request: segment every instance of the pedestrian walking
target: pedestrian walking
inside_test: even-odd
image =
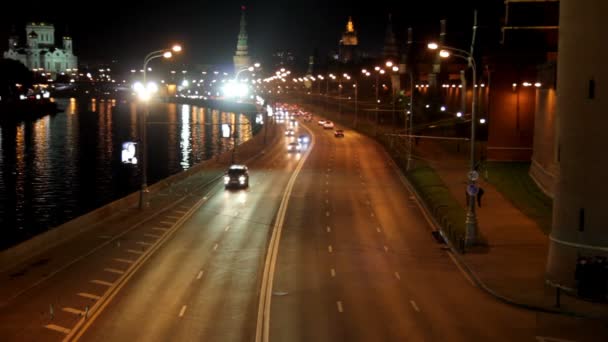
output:
[[[479,187],[478,190],[477,197],[478,207],[481,208],[481,203],[482,197],[484,193],[484,192],[483,188]]]

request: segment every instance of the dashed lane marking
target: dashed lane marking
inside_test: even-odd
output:
[[[156,239],[160,238],[162,236],[160,236],[154,234],[144,233],[143,235],[147,237],[148,237]]]
[[[420,309],[419,308],[415,302],[416,301],[410,300],[410,302],[415,311],[420,312]]]
[[[217,250],[218,246],[218,244],[216,243],[213,248],[214,251]]]
[[[173,225],[174,223],[175,222],[161,221],[159,222],[162,224]]]
[[[333,251],[333,249],[331,245],[329,245],[328,248],[329,253],[332,253]]]
[[[380,227],[376,227],[376,230],[379,234],[381,232]]]
[[[69,307],[65,307],[61,309],[63,310],[62,311],[74,314],[79,315],[81,316],[85,314],[85,312],[81,310],[76,309]]]
[[[152,244],[152,243],[140,241],[137,241],[136,244],[147,246],[151,246]]]
[[[328,233],[331,232],[331,227],[329,226],[327,226],[326,229]]]
[[[106,281],[100,280],[91,280],[91,282],[97,284],[107,286],[109,287],[113,285],[114,284]]]
[[[330,271],[332,277],[335,277],[336,274],[335,269],[332,268]]]
[[[343,308],[342,303],[341,301],[337,301],[337,306],[338,312],[342,313],[343,312]]]
[[[178,216],[167,215],[166,218],[175,219],[177,220],[181,218]]]
[[[186,310],[187,306],[185,304],[180,311],[179,316],[180,317],[182,317],[184,314]]]
[[[117,274],[121,274],[121,275],[125,273],[123,270],[113,269],[115,268],[104,268],[104,271]]]
[[[126,259],[118,258],[114,258],[114,260],[122,263],[129,264],[133,264],[134,262],[134,261]]]
[[[385,252],[388,252],[388,248],[386,245],[384,247],[383,245]]]
[[[397,279],[400,280],[401,280],[400,275],[398,272],[395,272],[394,274]]]
[[[175,213],[181,214],[185,214],[186,212],[187,211],[179,210],[174,210]],[[179,206],[182,208],[186,208],[188,207]]]
[[[330,216],[330,212],[328,211],[326,211],[326,216],[329,217]]]
[[[134,254],[140,255],[144,253],[141,251],[131,249],[127,249],[127,252]]]
[[[153,227],[152,230],[156,230],[164,232],[168,230],[167,228],[155,227]]]
[[[196,278],[198,280],[199,280],[201,279],[204,273],[205,272],[201,270],[201,272],[200,270]]]
[[[230,226],[226,226],[224,230],[227,231],[230,229]]]
[[[95,300],[98,300],[102,297],[100,296],[88,293],[78,293],[77,295],[82,297]]]
[[[45,327],[51,330],[52,330],[66,334],[66,335],[70,333],[70,329],[65,328],[54,324],[47,324],[49,325],[45,325]]]

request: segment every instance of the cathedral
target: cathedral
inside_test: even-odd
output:
[[[69,69],[77,69],[77,58],[73,53],[71,36],[63,36],[61,47],[55,45],[55,29],[52,24],[31,22],[26,25],[26,45],[19,45],[19,37],[13,33],[9,38],[9,42],[8,51],[4,52],[3,58],[19,61],[31,70],[38,69],[44,70],[53,77]]]
[[[343,63],[348,63],[353,61],[357,59],[357,52],[358,40],[356,31],[355,31],[353,22],[350,16],[344,34],[343,32],[342,38],[339,43],[339,60]]]

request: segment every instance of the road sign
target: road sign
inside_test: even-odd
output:
[[[476,196],[478,192],[479,189],[477,185],[477,184],[472,183],[474,184],[471,184],[467,185],[467,193],[471,196]]]
[[[122,149],[121,158],[122,162],[126,164],[131,164],[135,165],[138,161],[136,156],[137,154],[136,147],[136,143],[134,142],[126,142],[122,144]]]
[[[468,172],[468,179],[471,181],[476,181],[479,177],[479,176],[478,172],[473,170],[473,171]]]

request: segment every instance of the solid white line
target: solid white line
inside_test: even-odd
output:
[[[156,230],[164,232],[168,230],[167,228],[153,227],[152,230]]]
[[[328,233],[332,231],[331,230],[330,226],[327,226],[326,229]]]
[[[153,238],[157,239],[161,237],[161,236],[156,235],[152,234],[144,233],[143,235],[147,237]]]
[[[384,248],[385,252],[388,252],[388,248],[385,244]]]
[[[151,246],[153,244],[151,243],[141,241],[137,241],[139,242],[136,242],[136,244],[147,246]]]
[[[114,258],[114,260],[119,262],[129,264],[133,264],[134,262],[134,261],[126,259],[116,258]]]
[[[175,222],[161,221],[159,222],[162,224],[173,225],[174,223]]]
[[[342,303],[341,301],[337,301],[337,308],[340,313],[344,312],[343,311]]]
[[[332,277],[335,277],[336,274],[335,269],[332,268],[330,272]]]
[[[81,310],[76,309],[68,307],[65,307],[61,309],[66,312],[78,315],[84,315],[85,312]]]
[[[131,249],[127,249],[127,252],[134,254],[137,254],[140,255],[144,253],[141,251]]]
[[[187,306],[185,305],[184,305],[181,310],[179,314],[179,317],[182,317],[184,314],[186,310]]]
[[[119,274],[123,274],[126,273],[122,270],[115,269],[111,268],[104,268],[104,272],[105,271],[112,273]]]
[[[397,279],[400,280],[401,280],[400,275],[398,272],[395,272],[394,274]]]
[[[218,246],[218,244],[216,243],[213,248],[214,251],[217,250]]]
[[[107,286],[109,287],[113,285],[114,284],[106,281],[98,280],[91,280],[91,282],[97,284]]]
[[[420,312],[420,310],[417,305],[413,300],[410,300],[410,302],[415,311]]]
[[[332,253],[333,251],[333,249],[331,245],[329,245],[328,248],[329,253]]]
[[[203,277],[204,271],[200,271],[197,276],[196,278],[197,280],[201,279],[202,275]]]
[[[226,226],[225,231],[228,231],[230,228],[230,226]]]
[[[93,294],[85,293],[78,293],[77,295],[82,297],[90,299],[98,300],[102,297]]]
[[[65,328],[54,324],[49,324],[44,326],[46,327],[46,328],[66,334],[66,335],[70,333],[70,329]]]
[[[472,286],[476,287],[476,285],[474,281],[469,277],[468,273],[464,271],[464,270],[457,261],[450,251],[447,252],[447,253],[450,258],[460,271],[463,275],[468,281]]]

